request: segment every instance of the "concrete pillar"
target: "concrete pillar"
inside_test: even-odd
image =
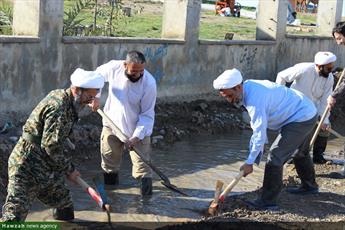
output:
[[[59,86],[59,83],[63,81],[64,76],[61,75],[61,73],[63,68],[62,63],[62,37],[64,9],[64,0],[40,0],[41,7],[40,20],[40,27],[39,32],[41,40],[41,45],[42,71],[43,77],[48,80],[42,82],[42,85],[46,92],[48,92],[53,89],[54,86]]]
[[[287,0],[259,0],[257,15],[256,40],[276,40],[281,39],[285,37],[286,30],[287,12]]]
[[[318,27],[317,34],[321,36],[332,36],[331,33],[333,28],[337,22],[341,21],[342,9],[343,0],[319,0],[317,16],[317,23]]]
[[[52,36],[52,35],[60,37],[62,36],[63,21],[64,9],[63,0],[13,0],[13,33],[14,35],[43,36]]]
[[[188,41],[198,41],[199,33],[200,12],[201,8],[201,1],[197,0],[164,0],[163,14],[162,33],[162,38],[166,38],[181,39]]]
[[[39,27],[40,5],[40,0],[14,0],[13,3],[13,25],[12,27],[13,31],[13,35],[39,36]]]
[[[43,37],[43,36],[52,38],[57,36],[59,38],[63,37],[62,36],[63,25],[64,7],[64,0],[40,0],[41,7],[40,20],[40,36]]]

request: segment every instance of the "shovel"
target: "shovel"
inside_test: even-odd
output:
[[[216,197],[211,203],[208,209],[208,214],[212,216],[214,216],[218,214],[220,207],[224,202],[225,198],[231,191],[236,185],[243,176],[244,175],[244,171],[242,169],[237,175],[224,190],[220,195],[218,199]]]
[[[222,181],[218,180],[217,179],[215,193],[214,199],[211,204],[213,203],[212,207],[216,206],[217,204],[218,206],[219,198],[220,194],[224,183]],[[211,208],[211,205],[208,210],[208,214],[211,214],[209,215],[214,216],[218,214],[216,213],[217,209]]]
[[[107,212],[108,222],[112,230],[113,228],[110,215],[111,209],[109,204],[108,206],[108,202],[106,194],[104,189],[104,185],[101,180],[99,176],[97,176],[93,178],[93,182],[95,183],[97,191],[98,191],[100,195],[103,202],[103,204],[105,204],[103,209]]]
[[[189,196],[189,195],[179,189],[174,185],[170,182],[169,178],[166,176],[156,167],[149,161],[145,158],[139,149],[134,146],[133,149],[143,162],[149,166],[162,180],[162,184],[166,187],[172,191],[173,191],[185,196]],[[114,123],[101,109],[96,110],[108,123],[111,127],[116,133],[116,136],[123,142],[124,142],[128,139]]]
[[[109,205],[105,194],[103,183],[102,184],[98,178],[93,179],[96,184],[96,187],[98,190],[100,194],[99,194],[89,185],[80,177],[78,177],[80,176],[76,177],[76,183],[82,187],[82,189],[86,191],[98,205],[100,207],[105,211],[107,212],[108,222],[110,226],[111,229],[113,229],[113,227],[111,221],[110,213],[111,209],[110,204]]]
[[[110,211],[110,205],[106,202],[101,198],[100,194],[98,194],[96,190],[95,190],[89,185],[80,177],[76,177],[76,183],[82,187],[82,189],[86,191],[98,205],[100,207],[104,210],[106,211]]]

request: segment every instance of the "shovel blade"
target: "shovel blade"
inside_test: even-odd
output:
[[[107,196],[104,188],[104,184],[100,178],[99,176],[95,176],[93,179],[93,181],[96,186],[96,188],[99,194],[100,195],[103,202],[103,207],[101,208],[106,209],[105,206],[107,203],[109,207],[110,207],[108,203]]]
[[[221,209],[222,203],[221,201],[216,202],[214,199],[212,202],[211,200],[211,203],[208,209],[207,214],[210,216],[215,216],[219,215]]]
[[[176,186],[170,183],[166,183],[165,181],[161,181],[162,184],[166,187],[172,191],[176,192],[184,196],[190,197],[191,196],[187,194],[178,189]]]

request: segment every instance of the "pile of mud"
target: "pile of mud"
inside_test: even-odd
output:
[[[205,217],[205,221],[219,221],[231,219],[247,222],[249,221],[254,222],[276,223],[277,226],[286,229],[292,229],[297,226],[306,228],[308,223],[319,222],[328,223],[332,222],[337,223],[345,223],[345,193],[344,189],[345,183],[345,179],[338,179],[330,178],[330,173],[341,169],[341,166],[331,164],[319,165],[315,165],[316,175],[316,179],[321,193],[308,195],[298,195],[287,193],[286,188],[300,184],[300,180],[297,175],[293,164],[286,166],[284,172],[284,187],[278,201],[279,211],[264,211],[256,210],[246,204],[246,200],[255,200],[260,193],[260,190],[242,194],[237,196],[230,196],[225,201],[221,211],[221,215],[214,217]]]

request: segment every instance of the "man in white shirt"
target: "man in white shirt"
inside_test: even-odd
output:
[[[104,111],[121,131],[130,139],[125,143],[121,142],[116,136],[116,132],[110,128],[111,126],[103,119],[103,128],[101,136],[101,153],[102,161],[101,166],[104,171],[104,181],[106,185],[118,185],[119,181],[119,173],[124,147],[131,149],[134,145],[141,150],[147,160],[150,160],[150,136],[152,133],[154,122],[154,110],[157,92],[155,79],[145,68],[145,56],[140,51],[131,51],[127,53],[126,60],[113,60],[97,68],[96,72],[102,75],[109,84],[108,97],[104,107]],[[141,181],[141,194],[144,196],[152,194],[152,172],[149,166],[144,163],[141,159],[134,151],[130,151],[130,156],[133,164],[132,171],[132,176]]]
[[[218,90],[221,96],[225,98],[229,102],[238,106],[243,105],[247,110],[251,119],[250,123],[253,131],[249,146],[249,156],[241,168],[244,172],[244,176],[253,172],[253,163],[259,164],[264,150],[264,146],[267,141],[267,129],[275,130],[279,130],[279,133],[272,145],[270,151],[266,164],[262,192],[261,197],[253,201],[248,201],[249,204],[259,209],[278,209],[277,200],[283,185],[282,181],[283,165],[293,156],[296,169],[302,183],[300,187],[288,189],[289,193],[302,194],[318,193],[318,187],[315,180],[315,173],[312,160],[309,154],[309,141],[311,137],[311,132],[315,124],[317,117],[317,111],[313,102],[300,92],[266,80],[246,80],[243,84],[243,79],[241,73],[236,69],[227,70],[218,77],[213,83],[214,88]]]
[[[314,58],[314,63],[309,62],[297,64],[278,73],[276,80],[276,83],[283,85],[287,83],[292,83],[290,87],[301,92],[313,101],[318,111],[319,118],[322,116],[327,106],[327,98],[331,95],[334,82],[332,71],[337,57],[332,52],[317,52]],[[329,113],[325,119],[321,127],[321,130],[314,143],[313,148],[313,162],[317,164],[324,164],[327,162],[323,155],[327,145],[327,141],[329,134],[328,130],[330,129],[331,125],[329,119]]]

